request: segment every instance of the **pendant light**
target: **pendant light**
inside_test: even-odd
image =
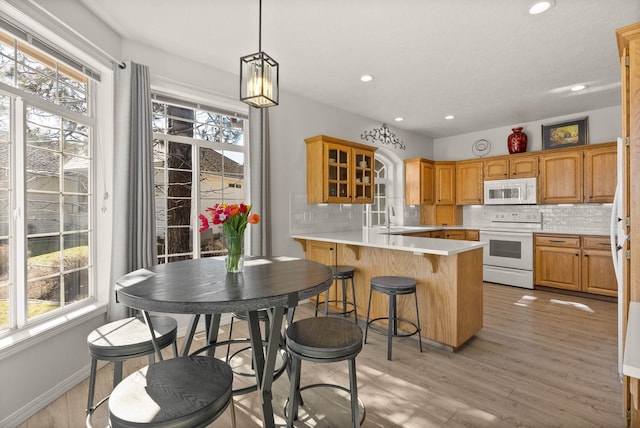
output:
[[[247,55],[240,58],[240,100],[256,108],[265,108],[278,105],[279,99],[279,67],[278,63],[261,49],[261,28],[262,0],[259,0],[259,41],[258,52],[253,54]]]

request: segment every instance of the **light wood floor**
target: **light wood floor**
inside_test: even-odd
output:
[[[616,304],[536,290],[527,290],[491,284],[484,284],[484,327],[469,343],[453,353],[427,343],[421,355],[415,338],[396,338],[393,343],[394,361],[386,361],[386,337],[370,333],[368,342],[357,359],[359,395],[366,406],[366,427],[626,427],[621,410],[621,387],[617,373]],[[348,425],[348,403],[338,390],[306,390],[303,396],[310,412],[301,411],[296,427],[342,427]],[[84,413],[88,384],[86,380],[18,427],[20,428],[65,427],[82,427],[85,422]],[[346,362],[317,365],[305,362],[302,366],[302,384],[318,382],[335,382],[346,386],[348,381]],[[235,398],[238,427],[261,426],[259,396],[256,392]],[[285,374],[274,383],[274,404],[277,424],[284,424],[283,404],[288,392],[288,381]],[[108,365],[99,370],[96,397],[108,394],[111,386],[112,366]],[[146,358],[125,363],[125,375],[146,364]],[[302,305],[296,313],[296,319],[312,315],[311,305]],[[230,427],[229,411],[210,427]],[[95,413],[94,426],[104,426],[104,417],[103,406]],[[234,333],[242,334],[245,323],[236,323]]]

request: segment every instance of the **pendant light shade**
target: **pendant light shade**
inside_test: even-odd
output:
[[[261,11],[262,0],[259,1],[259,43],[258,52],[253,54],[247,55],[240,58],[240,100],[256,108],[265,108],[278,105],[279,99],[279,65],[277,61],[261,50]]]

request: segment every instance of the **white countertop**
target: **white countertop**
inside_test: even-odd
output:
[[[387,249],[413,252],[417,254],[452,255],[485,247],[487,243],[476,241],[470,241],[403,236],[398,233],[406,233],[435,230],[441,230],[446,228],[433,226],[419,227],[391,227],[389,232],[385,227],[364,228],[357,230],[334,232],[291,234],[292,238],[318,241]],[[459,227],[447,227],[453,229]]]

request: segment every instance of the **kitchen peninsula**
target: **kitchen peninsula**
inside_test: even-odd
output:
[[[290,236],[301,244],[307,259],[330,265],[349,265],[355,267],[356,294],[357,308],[360,314],[366,314],[371,278],[376,276],[393,275],[411,277],[417,281],[417,292],[423,338],[436,342],[454,350],[471,338],[483,327],[482,248],[486,244],[479,242],[405,236],[401,233],[414,233],[418,230],[429,230],[429,228],[396,228],[389,230],[382,228],[364,228],[360,230],[317,233],[294,234]],[[374,292],[371,308],[371,318],[387,317],[387,299]],[[413,304],[404,303],[401,295],[398,301],[398,316],[416,322]]]

